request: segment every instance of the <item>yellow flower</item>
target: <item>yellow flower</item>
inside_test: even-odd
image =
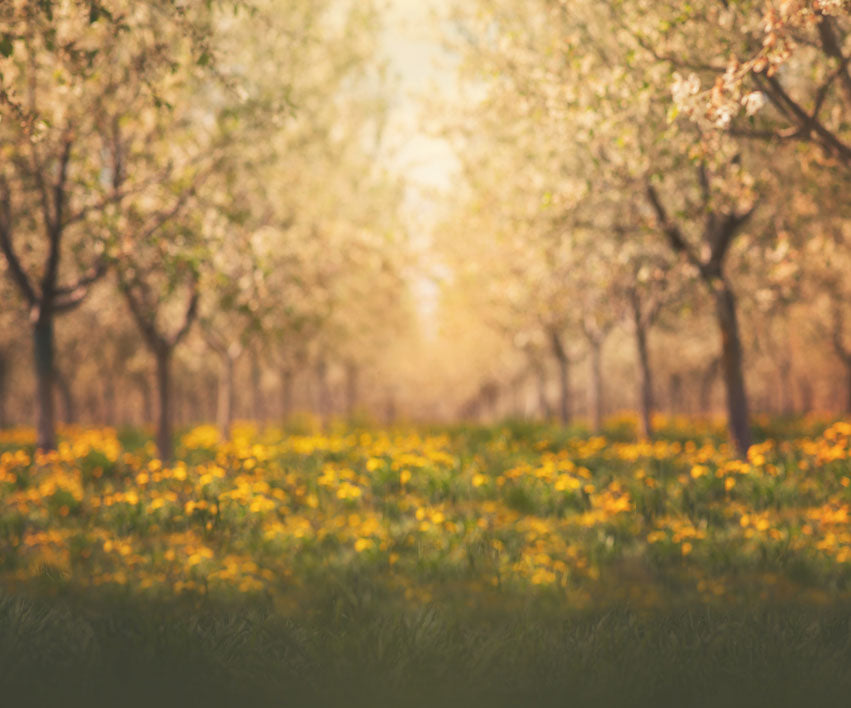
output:
[[[342,500],[352,500],[360,498],[363,493],[360,488],[348,482],[343,482],[337,491],[336,497]]]
[[[360,553],[364,551],[373,547],[374,543],[372,539],[364,538],[358,538],[355,542],[354,547],[357,552]]]
[[[579,489],[583,484],[576,478],[570,475],[562,474],[557,479],[554,485],[555,491],[574,491]]]
[[[694,465],[691,469],[690,475],[694,479],[698,479],[703,476],[707,474],[709,470],[706,466],[702,465]]]

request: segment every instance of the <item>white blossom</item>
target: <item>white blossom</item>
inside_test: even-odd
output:
[[[687,99],[698,94],[701,88],[700,79],[696,74],[692,73],[685,79],[678,72],[673,75],[674,82],[672,88],[673,99],[677,105],[684,105],[687,101]]]
[[[753,91],[742,98],[742,103],[748,116],[753,116],[762,109],[766,102],[764,94],[759,91]]]

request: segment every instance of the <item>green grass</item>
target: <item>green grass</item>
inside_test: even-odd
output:
[[[27,599],[5,595],[0,600],[0,682],[5,706],[331,706],[708,706],[847,706],[851,687],[851,607],[764,606],[726,611],[699,605],[649,613],[621,608],[577,614],[532,606],[486,610],[436,604],[422,607],[390,607],[355,582],[350,589],[318,587],[315,605],[302,615],[286,616],[259,605],[150,604],[128,598]]]
[[[187,475],[137,483],[137,472],[148,469],[145,433],[127,429],[118,435],[122,449],[137,450],[138,461],[108,456],[109,445],[101,441],[48,468],[7,459],[6,507],[0,510],[1,565],[10,580],[0,592],[0,706],[110,706],[277,706],[390,708],[556,706],[620,707],[843,706],[851,703],[851,563],[836,554],[849,545],[843,507],[851,502],[848,433],[805,444],[794,441],[826,423],[770,421],[757,434],[781,437],[778,446],[728,490],[719,471],[728,461],[718,449],[724,431],[673,420],[660,434],[661,456],[615,441],[633,439],[627,421],[613,421],[603,442],[583,430],[516,422],[498,427],[459,426],[432,430],[446,442],[406,441],[403,435],[364,442],[348,428],[312,451],[279,445],[281,431],[257,434],[275,453],[258,466],[250,450],[179,445]],[[184,503],[222,496],[238,478],[286,490],[271,511],[250,511],[252,496],[226,505],[224,514],[184,510]],[[587,563],[571,565],[568,582],[535,585],[512,571],[514,561],[539,553],[536,542],[555,559],[570,558],[565,546],[576,544]],[[249,593],[206,583],[227,552],[275,571]],[[594,489],[561,487],[532,473],[563,449]],[[326,489],[318,482],[329,463],[361,474],[362,497],[344,502],[339,479]],[[164,581],[146,590],[131,570],[161,562],[168,533],[193,531],[198,542],[174,541],[175,564],[153,565],[150,574]],[[351,513],[376,513],[387,532],[388,547],[355,550],[362,522]],[[302,538],[284,530],[267,543],[260,531],[268,520],[287,521],[299,514],[327,533]],[[617,500],[612,483],[631,494],[629,512],[611,511],[586,525],[558,523]],[[226,471],[220,481],[202,482],[200,465],[217,459]],[[202,542],[212,548],[209,564],[181,565]],[[80,481],[81,499],[49,483],[53,475]],[[435,508],[458,526],[417,527]],[[123,582],[92,583],[96,573],[128,569]],[[449,461],[401,462],[411,452],[427,455],[446,452]],[[145,506],[171,490],[178,500],[149,512]],[[137,493],[137,502],[100,503],[121,491]],[[36,535],[68,528],[67,538],[47,543]],[[553,531],[529,538],[528,517]],[[193,591],[178,591],[172,580],[198,580]],[[114,540],[132,544],[127,555],[106,547]],[[496,517],[485,503],[520,512]],[[819,543],[835,534],[841,541],[821,550]],[[491,514],[486,530],[472,523]],[[69,555],[43,553],[52,544]],[[409,465],[414,471],[405,482],[399,475]],[[755,528],[760,515],[772,524]],[[711,459],[700,457],[706,440]]]

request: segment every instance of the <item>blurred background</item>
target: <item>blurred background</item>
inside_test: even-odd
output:
[[[226,432],[234,419],[278,421],[294,414],[379,421],[581,420],[594,429],[616,412],[634,410],[652,435],[653,413],[725,416],[737,447],[747,448],[749,415],[851,412],[851,333],[848,325],[851,152],[851,21],[847,2],[648,3],[643,0],[562,0],[436,2],[327,0],[129,3],[117,0],[15,1],[0,7],[0,426],[36,424],[41,447],[54,445],[56,424],[156,425],[163,446],[173,427],[214,420]]]

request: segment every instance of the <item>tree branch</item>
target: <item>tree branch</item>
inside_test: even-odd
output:
[[[108,264],[105,257],[99,259],[96,264],[77,280],[75,284],[59,288],[55,291],[56,295],[60,297],[70,295],[82,289],[87,288],[102,278],[108,270]]]
[[[41,284],[42,306],[52,307],[54,298],[61,254],[61,244],[63,232],[62,217],[65,199],[65,190],[68,166],[70,160],[73,141],[70,133],[66,133],[63,138],[63,144],[61,153],[59,157],[59,167],[57,179],[53,186],[53,215],[49,215],[50,208],[45,204],[44,210],[48,228],[48,237],[49,245],[47,258]],[[44,189],[43,176],[39,175],[42,182],[41,190]],[[48,199],[45,191],[44,198]]]
[[[834,349],[839,358],[848,364],[851,364],[851,350],[844,344],[844,318],[839,304],[834,302],[833,309],[833,325],[831,333],[831,338]]]
[[[10,190],[6,180],[4,176],[0,180],[0,247],[8,265],[12,279],[19,289],[30,307],[38,305],[38,297],[14,249],[12,241],[12,215]]]
[[[154,319],[150,314],[150,308],[145,313],[143,305],[139,300],[133,290],[133,285],[119,275],[119,287],[128,305],[130,311],[140,330],[151,348],[158,351],[165,344],[156,329]]]
[[[190,329],[197,315],[199,299],[199,291],[197,279],[192,282],[192,289],[185,313],[182,325],[169,341],[172,348],[176,346],[186,335]]]
[[[43,172],[43,166],[36,146],[32,140],[29,140],[30,150],[30,169],[41,199],[40,204],[45,227],[48,234],[52,234],[54,230],[53,219],[48,191]]]
[[[59,312],[66,312],[74,309],[84,301],[90,292],[90,286],[99,280],[106,274],[108,267],[106,258],[101,258],[88,272],[80,277],[75,284],[55,289],[55,298],[54,309]]]
[[[666,235],[671,246],[675,252],[685,254],[691,263],[702,268],[702,263],[689,245],[679,227],[671,221],[663,205],[655,188],[648,180],[646,184],[646,192],[648,199],[656,214],[660,227]]]
[[[836,32],[835,20],[829,16],[823,14],[817,28],[824,53],[840,62],[836,74],[840,78],[847,106],[847,110],[851,110],[851,72],[849,72],[849,64],[851,57],[847,57],[843,54],[841,44]]]
[[[807,139],[812,139],[813,133],[827,153],[833,154],[840,158],[847,166],[851,166],[851,147],[843,142],[833,133],[829,130],[815,117],[807,113],[799,103],[792,99],[775,76],[764,76],[757,75],[757,81],[765,88],[765,92],[776,106],[795,123],[799,126],[801,137]]]
[[[733,240],[740,230],[751,218],[757,209],[756,202],[750,209],[742,213],[733,212],[725,215],[719,226],[714,231],[707,234],[711,246],[710,255],[706,268],[712,273],[720,272],[720,267]]]

